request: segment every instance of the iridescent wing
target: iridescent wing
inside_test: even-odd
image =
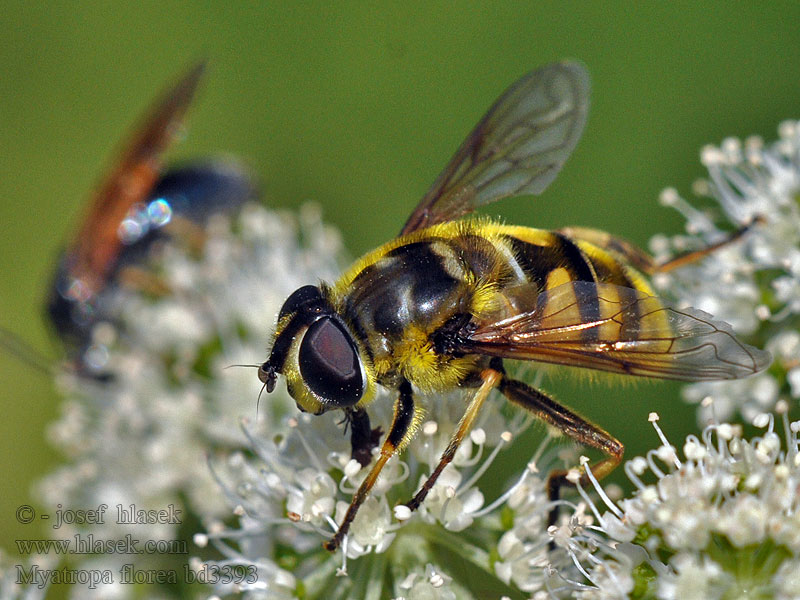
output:
[[[771,361],[769,353],[743,343],[736,338],[730,326],[697,309],[677,309],[666,305],[659,299],[636,290],[610,284],[578,281],[562,284],[538,295],[535,309],[497,322],[479,325],[456,344],[456,351],[590,368],[615,373],[688,381],[734,379],[745,377],[765,369]]]
[[[65,253],[69,273],[74,279],[83,281],[93,293],[101,286],[104,279],[111,269],[123,243],[118,233],[118,228],[132,207],[146,198],[158,179],[161,171],[163,154],[180,130],[182,120],[194,95],[205,68],[205,62],[193,66],[152,108],[142,124],[125,146],[120,159],[92,197],[87,215],[72,244]]]
[[[121,270],[132,265],[136,266],[144,262],[153,242],[166,236],[181,239],[182,235],[198,233],[213,215],[232,214],[246,202],[258,198],[258,192],[248,169],[237,161],[228,157],[221,159],[204,160],[169,169],[161,176],[142,204],[142,215],[135,214],[133,220],[144,223],[140,231],[126,238],[125,245],[120,251],[109,274],[110,280]],[[156,204],[168,207],[170,220],[162,225],[153,210]]]
[[[247,169],[232,159],[207,160],[162,173],[163,157],[170,144],[181,132],[183,119],[199,84],[205,67],[203,63],[197,63],[153,105],[140,126],[124,145],[122,154],[91,199],[87,213],[73,241],[60,257],[47,302],[47,314],[57,333],[68,345],[80,349],[88,343],[94,323],[98,320],[116,320],[105,298],[117,288],[134,285],[140,289],[163,290],[165,284],[147,270],[146,263],[155,242],[166,236],[178,238],[187,243],[197,239],[207,220],[214,214],[229,213],[258,195]]]
[[[401,233],[406,234],[428,226],[453,220],[479,207],[513,195],[541,193],[553,180],[577,144],[586,122],[590,91],[589,77],[584,67],[576,62],[563,62],[545,66],[526,75],[504,92],[461,145],[447,166],[410,216]]]

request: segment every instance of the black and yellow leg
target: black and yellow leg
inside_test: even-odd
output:
[[[503,377],[498,388],[511,402],[528,410],[556,429],[582,444],[598,449],[607,454],[608,458],[603,459],[589,467],[596,478],[601,479],[612,471],[622,460],[624,448],[621,442],[600,428],[559,404],[543,393],[519,381]],[[561,486],[574,485],[567,478],[567,470],[558,470],[551,473],[548,478],[548,494],[551,501],[558,500]],[[553,509],[550,515],[550,523],[556,522],[557,510]],[[580,480],[581,484],[589,483],[585,471]]]
[[[666,272],[697,261],[718,250],[738,240],[757,224],[761,222],[758,218],[750,223],[733,232],[721,241],[699,250],[685,252],[663,263],[658,263],[649,254],[623,239],[619,238],[601,230],[579,227],[570,227],[561,229],[558,231],[573,240],[584,241],[619,255],[627,262],[638,270],[648,275]]]
[[[471,428],[484,402],[490,393],[500,382],[503,376],[501,372],[492,368],[487,368],[482,371],[480,375],[482,382],[470,401],[466,411],[460,421],[457,429],[441,457],[439,462],[421,488],[406,505],[411,510],[416,510],[424,500],[445,467],[452,461],[461,442]]]
[[[377,461],[354,495],[343,520],[334,536],[322,545],[327,550],[333,552],[339,547],[359,509],[368,496],[386,462],[401,448],[408,442],[407,438],[411,433],[410,427],[413,422],[414,414],[414,405],[411,385],[407,382],[403,382],[399,389],[400,394],[395,405],[393,421],[387,437],[382,446]]]

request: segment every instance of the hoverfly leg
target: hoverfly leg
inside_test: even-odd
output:
[[[729,234],[721,241],[701,249],[682,253],[667,261],[662,263],[656,263],[654,270],[650,274],[666,272],[685,265],[693,263],[722,248],[737,241],[751,230],[754,226],[764,223],[764,218],[757,216],[748,223],[737,230]]]
[[[368,465],[371,461],[373,449],[378,446],[382,432],[382,427],[371,428],[369,417],[365,409],[360,409],[354,410],[350,409],[346,411],[346,420],[350,427],[351,441],[351,458],[357,460],[363,468]]]
[[[368,496],[386,462],[399,450],[407,444],[413,432],[410,427],[413,422],[415,412],[412,389],[409,382],[405,381],[399,387],[400,394],[395,405],[393,422],[386,438],[383,443],[376,462],[354,495],[343,520],[333,537],[322,545],[325,549],[332,552],[338,548],[347,532],[361,505]]]
[[[635,268],[647,275],[666,272],[700,260],[720,249],[739,240],[755,226],[764,222],[762,218],[756,217],[749,223],[728,235],[720,241],[701,249],[682,253],[663,263],[656,262],[654,258],[644,251],[627,241],[603,231],[584,227],[568,227],[558,231],[573,240],[587,242],[618,255]]]
[[[498,386],[500,390],[511,402],[528,410],[551,426],[562,432],[581,444],[595,448],[607,454],[607,458],[603,459],[589,467],[595,478],[601,479],[610,473],[622,460],[624,447],[621,442],[602,429],[561,405],[545,394],[521,382],[504,377]],[[554,503],[559,499],[561,486],[575,486],[567,477],[568,470],[557,470],[550,473],[547,484],[549,500]],[[549,525],[555,524],[558,514],[558,508],[554,505],[549,516]],[[584,472],[580,479],[581,484],[589,484],[588,475]]]
[[[441,457],[439,462],[421,488],[406,505],[412,511],[417,509],[430,491],[445,467],[452,461],[461,442],[470,430],[484,402],[492,390],[499,384],[503,377],[503,373],[493,368],[487,368],[482,371],[480,375],[482,383],[475,393],[459,423],[458,427]]]

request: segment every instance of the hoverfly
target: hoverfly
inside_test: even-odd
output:
[[[457,220],[474,209],[512,195],[541,193],[552,181],[576,145],[585,125],[589,103],[589,77],[583,66],[570,61],[545,66],[522,77],[499,98],[472,131],[408,219],[397,238],[360,258],[335,284],[305,285],[289,296],[280,311],[269,357],[258,372],[267,392],[273,391],[278,373],[285,375],[289,392],[300,410],[316,414],[340,408],[351,427],[352,456],[367,467],[381,430],[372,430],[366,410],[378,386],[397,390],[393,420],[372,467],[355,494],[335,535],[323,545],[332,552],[339,546],[386,462],[409,443],[417,427],[414,392],[435,393],[460,387],[470,394],[462,419],[435,469],[407,505],[412,511],[421,504],[467,434],[491,390],[496,388],[509,400],[579,442],[608,455],[589,468],[601,479],[621,462],[624,448],[620,441],[540,391],[506,374],[502,359],[537,361],[636,376],[694,381],[743,378],[763,370],[771,361],[768,353],[738,341],[729,326],[696,309],[674,309],[657,298],[643,275],[670,269],[707,254],[713,247],[661,264],[623,240],[597,230],[576,227],[550,231],[501,224],[484,218]],[[548,475],[549,498],[557,499],[560,487],[568,484],[565,470]]]
[[[103,379],[102,365],[96,363],[86,349],[91,348],[93,326],[103,320],[114,320],[119,310],[114,305],[114,293],[119,287],[134,286],[155,291],[165,286],[142,266],[155,242],[169,235],[191,236],[198,233],[211,215],[232,210],[255,196],[254,186],[246,172],[231,160],[208,161],[176,168],[162,174],[164,152],[181,132],[183,119],[195,94],[205,69],[205,63],[201,62],[193,66],[153,104],[141,124],[123,146],[120,158],[99,186],[89,204],[87,213],[73,240],[60,257],[47,303],[47,315],[57,334],[66,344],[79,374]]]

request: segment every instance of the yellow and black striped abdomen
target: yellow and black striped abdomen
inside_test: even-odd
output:
[[[435,226],[398,239],[372,252],[356,263],[332,289],[334,305],[360,338],[381,382],[391,382],[402,376],[423,387],[434,389],[455,385],[468,373],[476,362],[437,353],[432,337],[453,318],[468,318],[478,326],[540,309],[554,310],[560,308],[546,305],[549,291],[560,288],[559,301],[564,303],[566,284],[577,282],[613,285],[603,289],[605,294],[619,295],[609,303],[585,294],[563,309],[575,312],[580,323],[596,323],[612,315],[606,314],[617,300],[624,303],[627,289],[653,295],[645,279],[614,254],[589,242],[557,232],[497,224],[486,220],[468,220]],[[589,343],[598,339],[614,339],[612,322],[595,327],[588,327],[579,335]]]
[[[539,286],[542,291],[553,288],[568,281],[593,281],[599,283],[607,283],[639,290],[653,296],[652,289],[640,273],[631,267],[614,251],[602,248],[588,241],[558,232],[515,226],[496,225],[491,228],[512,251],[518,265],[526,274],[528,279]]]
[[[640,316],[636,303],[631,301],[640,295],[655,296],[654,292],[644,276],[625,262],[623,257],[610,248],[603,248],[589,241],[562,233],[514,226],[508,227],[499,226],[498,231],[513,251],[516,262],[538,292],[535,301],[529,294],[527,302],[520,303],[508,316],[536,310],[542,313],[562,313],[563,320],[586,325],[579,330],[580,337],[588,344],[603,340],[636,341],[639,332],[646,329],[669,331],[666,313],[659,311]],[[620,306],[626,306],[628,321],[637,323],[640,327],[623,329],[613,316]],[[597,284],[597,293],[589,293],[595,287],[579,286],[579,293],[569,293],[567,284],[571,282],[588,282]],[[649,307],[660,305],[660,301],[654,298]],[[506,295],[515,293],[512,289],[500,291]]]
[[[631,289],[652,296],[654,292],[645,278],[611,249],[604,249],[591,242],[556,231],[551,231],[515,226],[495,226],[500,241],[509,246],[520,269],[534,286],[539,295],[571,282],[593,282],[597,284],[610,284],[620,289],[604,286],[604,296],[614,295],[610,303],[601,302],[598,298],[577,297],[572,307],[564,306],[564,310],[579,311],[581,322],[589,324],[611,317],[608,313],[617,302],[627,302],[625,289]],[[614,327],[614,322],[598,327],[586,327],[580,334],[588,342],[611,337],[609,329]],[[512,312],[517,314],[534,310],[536,306],[529,295],[529,300]],[[563,290],[558,296],[560,302],[565,302]],[[652,317],[661,320],[663,316]]]

